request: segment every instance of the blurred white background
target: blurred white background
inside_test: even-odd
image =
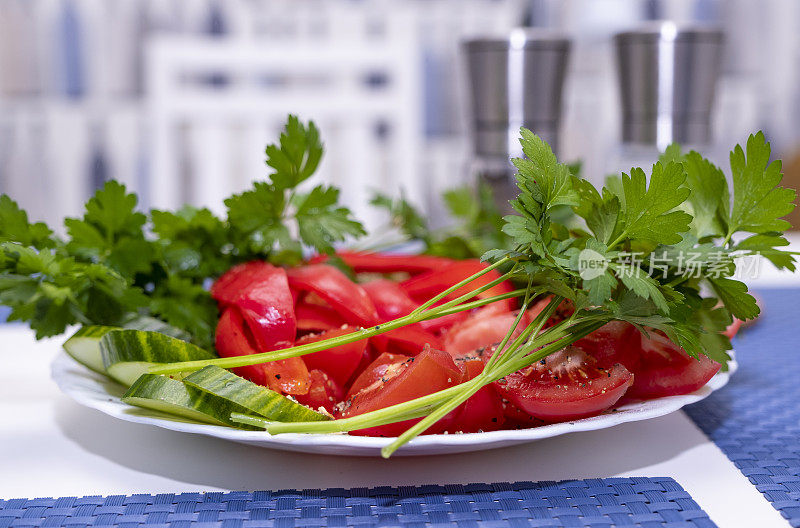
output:
[[[458,41],[465,36],[502,33],[524,24],[560,29],[574,41],[564,95],[561,158],[567,160],[583,159],[585,176],[599,182],[609,168],[609,156],[618,148],[620,115],[611,34],[657,18],[720,24],[726,33],[726,60],[716,99],[715,143],[728,148],[759,128],[764,130],[780,157],[793,158],[800,147],[798,116],[800,1],[785,0],[287,0],[0,0],[0,192],[8,193],[36,218],[56,224],[66,215],[76,215],[93,189],[109,178],[121,180],[140,195],[143,207],[176,207],[185,202],[221,210],[223,197],[266,175],[263,147],[275,139],[288,111],[318,121],[327,147],[321,177],[343,188],[343,200],[372,228],[381,220],[366,203],[373,190],[396,193],[400,189],[435,219],[439,191],[470,180],[462,66],[458,54]]]

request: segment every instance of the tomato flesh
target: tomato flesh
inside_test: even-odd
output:
[[[287,273],[289,284],[293,289],[304,291],[313,292],[323,300],[348,323],[360,326],[370,326],[378,322],[378,315],[373,303],[363,288],[353,282],[339,270],[330,265],[322,264],[315,264],[289,269]]]
[[[309,373],[302,359],[298,357],[288,359],[235,368],[233,372],[253,382],[284,394],[298,395],[307,393],[310,385]],[[254,340],[237,308],[233,306],[226,309],[221,316],[216,330],[215,343],[216,350],[221,357],[231,357],[247,355],[258,353]]]
[[[295,396],[297,401],[315,410],[323,408],[329,413],[333,414],[335,406],[343,399],[343,391],[340,385],[335,382],[328,374],[321,370],[315,369],[310,371],[310,386],[307,394]]]
[[[475,355],[478,350],[500,343],[514,324],[517,316],[516,312],[504,312],[493,314],[489,311],[487,316],[480,312],[450,329],[445,338],[445,349],[453,358],[463,358]],[[522,317],[512,336],[516,337],[531,323],[531,319],[526,312]]]
[[[505,422],[504,410],[502,400],[493,384],[488,384],[480,389],[465,402],[443,420],[447,420],[446,430],[451,433],[460,432],[464,433],[499,430]],[[462,365],[465,374],[464,381],[473,379],[483,371],[484,365],[482,360],[477,358],[464,361]]]
[[[578,419],[596,415],[611,407],[622,397],[633,382],[633,375],[622,365],[616,364],[608,368],[598,366],[596,360],[577,347],[570,346],[549,356],[545,359],[495,382],[500,394],[531,416],[550,422],[557,422]],[[492,354],[484,354],[484,360]]]
[[[339,251],[336,255],[356,272],[377,273],[400,273],[404,272],[414,274],[435,270],[454,261],[449,258],[428,255],[406,254],[394,254],[347,251]],[[327,256],[314,257],[311,262],[323,262],[327,260]]]
[[[338,385],[343,386],[352,376],[360,363],[368,341],[364,339],[355,342],[338,346],[302,356],[309,370],[322,370],[334,380]],[[296,345],[302,345],[345,335],[356,331],[355,327],[346,326],[321,333],[304,336],[297,341]]]
[[[370,341],[376,349],[382,352],[390,352],[414,356],[420,353],[426,345],[441,351],[444,347],[440,338],[416,324],[413,324],[395,329],[372,337]]]
[[[648,336],[641,336],[641,362],[639,367],[635,372],[635,378],[633,386],[627,395],[632,398],[643,399],[649,399],[667,396],[691,393],[705,385],[720,369],[721,365],[705,356],[695,359],[691,357],[680,347],[653,329],[648,329]]]
[[[576,342],[575,346],[590,354],[597,362],[599,366],[608,368],[616,363],[620,363],[632,372],[636,372],[640,364],[641,334],[632,324],[620,321],[612,321],[586,337]]]
[[[339,416],[345,418],[384,408],[443,390],[460,382],[463,373],[458,369],[449,355],[445,352],[426,347],[418,356],[410,358],[399,364],[393,363],[387,366],[383,377],[347,399],[345,407]],[[351,432],[351,434],[369,436],[398,436],[419,420],[415,419]],[[435,432],[440,429],[434,427],[427,432]]]
[[[385,279],[374,280],[360,285],[365,290],[375,306],[379,317],[382,322],[391,320],[408,314],[420,305],[412,300],[396,282]]]
[[[326,306],[300,301],[295,305],[295,315],[297,322],[297,331],[323,331],[341,327],[345,322],[336,311]]]
[[[466,259],[468,260],[455,261],[439,268],[413,277],[401,283],[401,286],[411,298],[419,302],[424,302],[447,289],[457,283],[486,268],[486,264],[476,259]],[[489,283],[500,277],[500,273],[495,270],[491,270],[447,296],[447,299],[455,299]],[[504,281],[475,296],[482,299],[505,293],[511,292],[514,288],[508,281]],[[510,309],[514,309],[516,302],[512,299],[508,299],[493,304],[504,304]]]

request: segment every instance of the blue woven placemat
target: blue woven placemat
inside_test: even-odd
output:
[[[741,368],[732,378],[728,386],[700,402],[687,408],[686,412],[721,449],[794,527],[800,527],[800,355],[798,333],[800,326],[800,288],[758,292],[764,303],[764,317],[733,342]]]
[[[391,487],[262,492],[196,493],[151,495],[77,497],[0,500],[0,528],[44,526],[74,528],[96,526],[188,528],[201,525],[228,528],[262,527],[383,526],[419,527],[433,525],[500,527],[577,527],[706,528],[716,526],[685,490],[673,479],[633,477],[534,483],[530,482],[409,487]]]

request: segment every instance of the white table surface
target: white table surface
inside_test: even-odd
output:
[[[623,424],[607,430],[571,434],[524,445],[483,452],[444,456],[389,459],[322,456],[269,450],[117,420],[79,405],[63,395],[49,377],[50,365],[64,337],[36,342],[31,331],[20,325],[0,325],[0,498],[68,496],[201,491],[278,489],[544,480],[622,476],[671,477],[677,480],[721,528],[788,527],[787,523],[716,446],[682,412],[643,422]],[[751,286],[766,287],[800,283],[800,276],[779,275],[766,268],[759,279],[751,282]]]
[[[275,489],[540,480],[620,476],[673,476],[721,527],[787,527],[787,523],[714,444],[681,412],[644,422],[631,423],[600,431],[579,433],[498,450],[448,456],[384,459],[322,456],[274,451],[117,420],[79,405],[60,393],[49,377],[49,363],[59,349],[62,338],[35,342],[31,332],[23,326],[9,325],[0,328],[0,498],[122,494],[199,491]]]

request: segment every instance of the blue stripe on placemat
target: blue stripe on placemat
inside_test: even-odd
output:
[[[732,378],[728,386],[700,402],[687,408],[687,413],[794,527],[800,527],[800,352],[798,348],[798,331],[800,327],[800,289],[766,290],[758,293],[763,300],[764,314],[757,324],[743,332],[734,342],[740,369]]]
[[[533,483],[529,482],[457,485],[440,485],[343,489],[178,494],[49,498],[0,500],[0,528],[43,527],[63,527],[78,528],[103,525],[183,528],[195,525],[223,528],[357,526],[400,526],[405,528],[438,525],[501,527],[575,527],[708,528],[716,526],[685,490],[671,478],[632,477]]]

